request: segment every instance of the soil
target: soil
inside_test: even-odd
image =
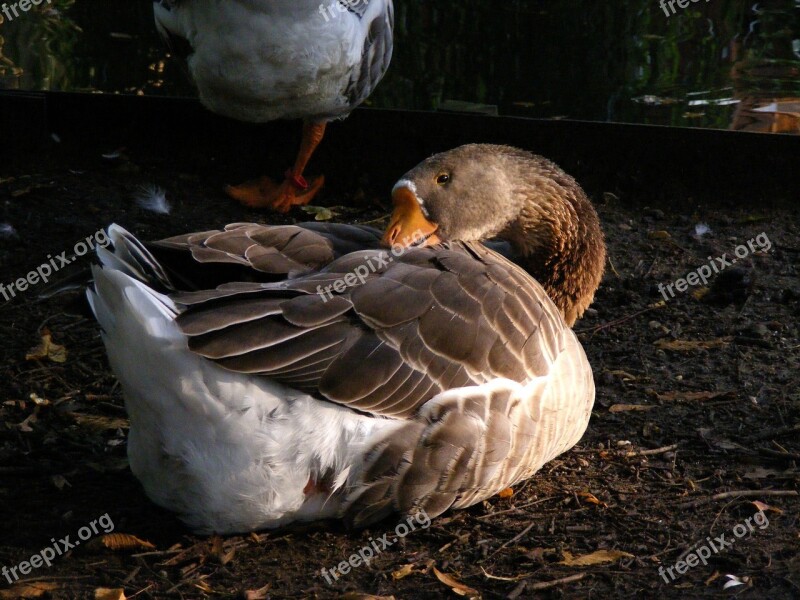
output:
[[[590,427],[581,442],[504,498],[497,497],[466,510],[449,512],[395,542],[372,560],[329,584],[321,574],[387,533],[394,537],[395,521],[351,533],[334,523],[223,538],[194,536],[172,515],[155,507],[145,496],[125,462],[126,417],[120,391],[108,366],[95,322],[72,313],[70,303],[78,294],[38,299],[45,286],[35,286],[0,304],[0,567],[12,568],[68,534],[74,542],[83,526],[113,522],[114,533],[136,536],[88,540],[26,575],[13,588],[0,576],[0,599],[41,593],[43,598],[94,598],[96,588],[123,589],[128,598],[367,598],[366,594],[399,598],[459,597],[449,588],[461,586],[462,597],[505,598],[712,597],[791,598],[800,596],[800,393],[798,389],[800,289],[797,270],[800,236],[798,208],[785,203],[770,207],[694,206],[688,197],[647,208],[645,198],[618,198],[603,189],[590,189],[609,241],[609,263],[592,310],[575,326],[596,374],[597,396]],[[176,171],[168,162],[124,155],[102,158],[100,149],[90,155],[20,155],[0,167],[0,220],[16,230],[0,229],[0,283],[8,284],[114,221],[147,240],[237,221],[291,222],[311,218],[297,209],[285,217],[247,211],[226,199],[214,174]],[[772,247],[752,252],[712,280],[710,291],[697,284],[664,300],[656,285],[669,284],[761,235]],[[334,208],[334,220],[382,223],[389,210],[380,190],[362,190],[351,196],[328,195],[323,203]],[[132,194],[145,181],[167,188],[172,214],[162,216],[137,207]],[[27,359],[47,331],[67,351],[65,363],[51,347],[51,358]],[[716,543],[705,564],[684,565],[694,547],[700,553],[723,534],[727,543]],[[57,274],[78,277],[90,258],[84,256]],[[711,228],[701,236],[695,228],[701,221]]]

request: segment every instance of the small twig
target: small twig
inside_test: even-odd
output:
[[[749,441],[758,441],[771,438],[772,437],[776,437],[795,432],[800,431],[800,422],[791,426],[789,426],[762,433],[749,437]]]
[[[672,445],[658,448],[639,451],[634,455],[643,456],[649,456],[661,454],[673,451],[678,448],[678,444],[674,444]]]
[[[174,549],[176,550],[154,551],[147,552],[141,553],[133,554],[130,556],[134,558],[138,557],[157,556],[162,556],[178,554],[184,551],[183,549]]]
[[[586,573],[580,573],[549,581],[543,582],[529,583],[527,587],[532,590],[542,590],[551,588],[561,584],[569,583],[581,580],[588,574]]]
[[[602,330],[621,324],[653,310],[662,308],[666,306],[665,301],[659,301],[650,305],[645,308],[620,318],[596,326],[591,328],[579,330],[575,330],[575,333],[591,333],[593,335]]]
[[[486,519],[494,517],[500,515],[521,510],[550,500],[556,499],[558,497],[548,497],[539,500],[528,503],[518,506],[484,515],[477,517],[478,520]]]
[[[715,501],[736,498],[761,497],[770,496],[796,496],[800,495],[799,491],[793,490],[743,490],[720,493],[712,496],[699,499],[684,503],[678,504],[678,508],[690,508],[710,503]]]
[[[497,550],[487,557],[487,559],[494,556],[506,547],[514,543],[519,540],[523,537],[532,529],[535,524],[535,521],[527,527],[519,534],[499,547]]]
[[[758,453],[768,456],[778,458],[789,460],[800,460],[800,454],[797,453],[783,452],[765,448],[759,448]]]
[[[367,221],[354,223],[354,225],[370,225],[384,221],[390,218],[391,214],[387,213],[387,214],[376,219],[371,220]]]

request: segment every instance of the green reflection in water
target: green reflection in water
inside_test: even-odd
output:
[[[462,105],[491,105],[483,111],[543,118],[567,118],[723,128],[730,128],[738,100],[748,95],[763,98],[800,96],[800,17],[800,0],[765,0],[756,4],[741,0],[712,0],[695,2],[667,17],[656,0],[601,2],[594,0],[506,0],[502,2],[450,0],[396,0],[397,28],[395,58],[388,75],[369,103],[374,106],[432,110]],[[151,0],[121,1],[97,0],[54,0],[52,8],[43,5],[0,27],[0,87],[186,96],[195,94],[178,64],[166,59],[166,53],[153,29]]]

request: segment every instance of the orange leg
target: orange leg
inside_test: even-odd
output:
[[[293,205],[306,205],[312,200],[324,183],[324,176],[318,176],[309,183],[304,179],[303,174],[310,159],[323,137],[326,127],[326,122],[304,122],[301,146],[293,168],[287,172],[284,181],[278,184],[268,177],[264,177],[236,186],[228,186],[225,191],[228,195],[246,206],[253,208],[269,208],[282,213],[288,212]]]

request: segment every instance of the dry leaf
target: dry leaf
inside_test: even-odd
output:
[[[120,533],[109,533],[96,538],[91,542],[92,546],[101,545],[113,551],[140,550],[154,550],[156,547],[151,543],[130,534]]]
[[[623,370],[612,370],[607,373],[612,376],[619,377],[623,381],[637,381],[637,377]]]
[[[78,424],[94,429],[103,431],[108,430],[125,429],[129,428],[129,420],[116,417],[107,417],[100,415],[93,415],[71,412],[66,413],[76,420]]]
[[[41,582],[18,583],[7,589],[0,590],[0,598],[12,600],[38,598],[51,591],[58,589],[59,585],[55,583],[40,581]]]
[[[406,564],[396,571],[392,572],[392,577],[394,580],[398,580],[402,579],[415,572],[412,564]]]
[[[458,581],[449,575],[441,572],[434,567],[433,570],[435,575],[439,581],[450,587],[452,591],[458,595],[467,597],[471,600],[480,598],[480,595],[478,591]]]
[[[210,554],[222,565],[228,564],[232,560],[235,553],[235,547],[225,553],[223,539],[219,536],[215,536],[211,538],[211,547]]]
[[[30,400],[36,405],[48,405],[51,403],[46,398],[42,398],[35,393],[31,393],[29,396]]]
[[[127,600],[123,589],[97,588],[94,592],[94,596],[95,600]]]
[[[783,510],[766,504],[760,501],[752,501],[751,503],[761,512],[769,511],[773,512],[777,514],[783,514]]]
[[[582,498],[588,503],[598,505],[608,509],[608,505],[605,502],[601,501],[595,496],[589,492],[578,492],[578,496]]]
[[[395,600],[395,596],[376,596],[369,594],[354,592],[349,592],[339,597],[339,600]]]
[[[503,499],[511,498],[514,494],[513,488],[508,487],[502,490],[498,493],[498,497],[502,498]]]
[[[693,392],[672,392],[658,393],[656,394],[659,400],[668,401],[686,401],[709,400],[735,393],[732,390],[714,392],[709,391]]]
[[[710,288],[706,287],[701,287],[696,289],[691,292],[692,297],[697,300],[701,300],[710,292]]]
[[[42,330],[40,343],[29,351],[26,355],[26,360],[41,360],[47,358],[54,362],[61,363],[66,362],[67,356],[67,352],[65,347],[61,345],[55,344],[52,340],[51,332],[46,328]]]
[[[326,207],[317,206],[312,206],[308,205],[300,207],[306,213],[315,215],[315,221],[325,221],[329,220],[334,217],[337,213]]]
[[[667,240],[671,238],[671,235],[667,231],[663,230],[656,231],[652,231],[648,233],[648,238],[655,240]]]
[[[269,588],[271,587],[271,583],[269,583],[264,586],[256,590],[248,590],[244,592],[245,600],[267,600],[268,596]]]
[[[624,558],[634,558],[634,555],[622,551],[601,549],[586,555],[576,557],[567,551],[563,551],[564,559],[556,564],[571,566],[588,566],[607,563],[612,563]]]
[[[636,411],[646,411],[650,410],[654,408],[654,406],[646,405],[620,404],[616,404],[609,407],[609,412],[614,413]]]
[[[727,345],[732,341],[733,337],[729,336],[728,337],[718,338],[714,340],[678,340],[662,339],[658,340],[654,343],[656,347],[663,349],[677,351],[690,351],[700,349],[708,349],[722,347]]]

